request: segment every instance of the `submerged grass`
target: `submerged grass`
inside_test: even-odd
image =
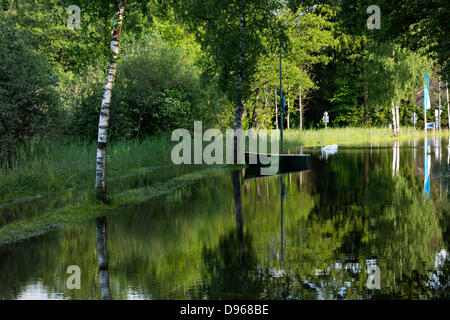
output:
[[[76,205],[68,205],[60,209],[42,213],[31,218],[16,221],[0,228],[0,244],[6,244],[20,241],[39,236],[66,225],[83,222],[97,217],[109,215],[117,212],[124,208],[136,205],[173,192],[197,181],[220,173],[232,169],[232,167],[217,167],[186,174],[154,185],[123,191],[110,198],[110,202],[105,204],[98,202],[93,199],[90,201],[85,201]]]

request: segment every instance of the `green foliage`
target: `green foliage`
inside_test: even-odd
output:
[[[263,43],[264,39],[277,39],[278,31],[274,12],[279,7],[279,1],[272,1],[268,2],[262,0],[242,2],[235,0],[231,1],[211,0],[190,0],[188,1],[173,1],[173,8],[195,35],[202,48],[208,55],[203,61],[204,67],[211,78],[218,78],[222,88],[231,97],[236,97],[236,79],[239,68],[240,49],[240,42],[242,41],[245,54],[243,70],[243,77],[245,81],[242,96],[245,100],[249,96],[251,84],[254,80],[258,59],[265,49]],[[240,23],[242,11],[241,4],[245,3],[244,15],[245,23],[245,32],[241,35]]]
[[[75,0],[70,2],[62,0],[24,0],[16,2],[15,6],[6,11],[0,13],[6,19],[17,26],[27,38],[27,42],[34,47],[37,52],[47,59],[53,66],[58,73],[69,71],[78,72],[84,71],[90,66],[96,63],[105,64],[109,55],[109,47],[110,31],[112,24],[112,6],[98,0],[91,1],[81,0]],[[81,12],[81,29],[69,29],[66,24],[70,15],[66,10],[70,5],[76,5],[80,7]]]
[[[421,57],[416,53],[396,45],[384,44],[370,45],[369,52],[366,58],[367,62],[370,100],[370,105],[374,108],[391,108],[393,103],[398,104],[401,100],[405,100],[411,92],[419,87],[423,84],[423,76],[427,65],[426,60]]]
[[[150,35],[136,41],[130,40],[123,44],[122,58],[118,66],[117,78],[114,90],[111,111],[110,129],[112,138],[133,138],[154,135],[166,134],[177,128],[191,128],[193,120],[199,120],[204,121],[205,125],[213,125],[224,101],[211,84],[202,80],[200,72],[183,50],[169,45],[158,36]],[[85,91],[84,100],[75,109],[73,117],[73,126],[78,135],[95,139],[102,91],[102,82],[93,82]]]
[[[23,39],[23,35],[12,27],[0,20],[0,141],[0,160],[10,159],[18,145],[38,134],[46,132],[51,125],[53,120],[58,116],[55,106],[57,101],[57,95],[55,90],[56,78],[44,58],[33,52],[33,50]]]
[[[424,51],[434,62],[436,67],[443,76],[443,80],[448,79],[450,70],[449,50],[450,48],[448,18],[450,15],[450,7],[447,0],[420,1],[418,0],[405,0],[393,1],[383,0],[378,3],[383,9],[383,25],[380,36],[385,41],[395,41],[414,51]]]
[[[306,118],[314,122],[319,123],[324,112],[327,111],[332,115],[330,119],[333,125],[335,118],[340,118],[336,124],[353,123],[351,124],[358,126],[368,125],[368,121],[367,108],[365,104],[364,95],[367,91],[366,76],[367,78],[365,67],[363,60],[366,53],[367,37],[362,33],[355,33],[347,30],[344,17],[348,17],[353,12],[345,9],[345,2],[341,6],[332,6],[333,10],[329,19],[332,23],[332,40],[329,47],[324,48],[323,54],[327,57],[332,59],[326,64],[316,64],[312,66],[312,72],[315,76],[318,89],[313,91],[309,99],[309,107],[306,114]],[[341,115],[338,113],[337,105],[345,113]],[[336,100],[333,103],[332,99],[340,99],[340,103]],[[345,108],[343,104],[345,99]]]
[[[325,54],[325,48],[332,45],[334,41],[332,34],[332,23],[330,19],[333,15],[333,10],[326,6],[316,12],[312,12],[301,18],[288,23],[288,21],[307,8],[302,6],[295,12],[288,10],[280,10],[277,17],[285,30],[280,39],[265,37],[263,43],[265,49],[258,60],[257,70],[254,82],[251,86],[251,94],[246,106],[251,119],[246,119],[251,126],[257,127],[261,126],[270,128],[275,126],[274,90],[279,90],[279,54],[280,46],[278,42],[282,40],[283,50],[282,54],[283,88],[284,98],[290,102],[290,109],[286,108],[286,114],[296,115],[294,104],[298,98],[300,87],[302,91],[302,100],[306,98],[317,86],[314,80],[314,75],[311,69],[313,64],[327,64],[331,58]],[[256,99],[257,93],[261,94],[260,99]],[[265,103],[268,96],[270,103]],[[256,117],[252,114],[257,110]]]
[[[358,102],[359,93],[355,84],[350,84],[350,80],[346,79],[339,80],[340,84],[338,89],[330,100],[333,104],[333,108],[329,112],[332,122],[333,126],[354,126],[359,124],[361,119],[363,115],[361,108],[357,108]]]

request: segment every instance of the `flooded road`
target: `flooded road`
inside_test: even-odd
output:
[[[184,187],[171,194],[113,214],[105,218],[68,227],[28,241],[0,247],[0,299],[302,299],[428,299],[449,297],[450,260],[449,251],[450,207],[449,203],[450,159],[448,139],[428,139],[360,148],[341,148],[335,155],[312,150],[308,167],[278,176],[262,177],[249,176],[245,171],[226,172]],[[66,271],[69,266],[78,266],[80,273],[80,289],[70,289],[71,274]]]

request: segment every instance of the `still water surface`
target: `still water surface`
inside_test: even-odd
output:
[[[450,168],[449,139],[429,139],[361,148],[341,148],[337,154],[326,155],[313,150],[308,167],[285,175],[250,179],[246,171],[226,172],[185,187],[167,196],[120,212],[103,219],[65,228],[36,239],[0,248],[0,299],[330,299],[373,299],[379,298],[410,299],[450,298],[450,277],[449,234],[450,217],[449,194]],[[78,265],[81,271],[81,288],[69,290],[66,283],[70,275],[65,272],[69,265]],[[107,255],[108,266],[102,262]]]

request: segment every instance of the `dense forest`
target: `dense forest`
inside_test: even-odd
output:
[[[283,128],[319,128],[324,126],[321,120],[324,110],[330,114],[330,126],[384,126],[391,123],[393,105],[399,110],[400,123],[411,126],[411,114],[417,112],[419,126],[423,126],[423,87],[425,69],[431,77],[435,106],[440,83],[442,99],[442,127],[448,126],[445,90],[448,76],[448,25],[449,7],[447,1],[378,1],[376,5],[381,8],[379,29],[368,29],[371,1],[327,0],[303,16],[294,18],[315,3],[310,1],[254,0],[191,0],[187,1],[167,0],[92,1],[76,0],[0,0],[0,141],[2,158],[10,158],[18,146],[31,139],[60,140],[96,140],[107,66],[111,60],[110,41],[115,13],[119,5],[124,5],[123,26],[120,31],[120,51],[115,59],[117,69],[110,108],[109,139],[133,139],[158,135],[167,135],[176,128],[191,128],[194,120],[202,120],[205,127],[279,128],[279,53],[281,48],[283,59],[283,95],[286,102]],[[430,110],[427,119],[434,119],[434,110]]]

